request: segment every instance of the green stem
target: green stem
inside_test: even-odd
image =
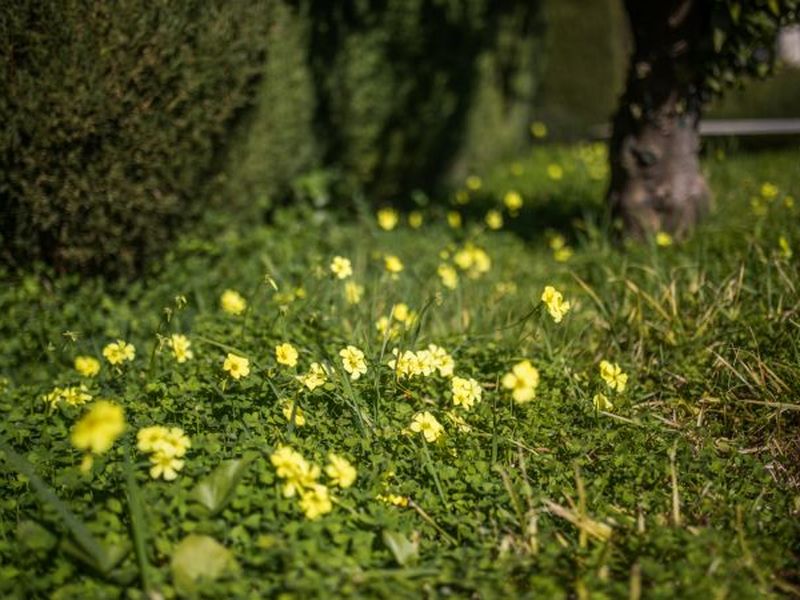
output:
[[[445,496],[437,471],[434,466],[427,446],[427,441],[423,436],[423,450],[426,466],[433,476],[437,491],[446,509],[450,510],[449,504]]]
[[[131,464],[128,444],[126,443],[124,449],[124,465],[131,525],[134,541],[134,546],[140,573],[142,588],[146,596],[150,595],[151,586],[150,579],[150,566],[146,552],[147,529],[143,510],[140,490],[136,482],[134,472]]]

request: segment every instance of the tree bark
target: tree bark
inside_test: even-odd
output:
[[[627,85],[614,118],[609,151],[611,176],[608,198],[614,217],[621,218],[626,233],[638,238],[660,231],[682,236],[706,213],[710,202],[710,192],[699,166],[699,136],[698,127],[701,109],[702,68],[693,59],[694,50],[705,43],[710,31],[707,3],[702,0],[624,0],[633,33],[634,48],[627,77]]]

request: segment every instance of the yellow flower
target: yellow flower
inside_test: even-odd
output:
[[[386,271],[396,277],[397,274],[403,271],[404,267],[402,262],[397,256],[393,255],[384,255],[384,264]]]
[[[447,221],[449,226],[454,229],[459,229],[462,225],[462,218],[460,213],[456,211],[449,211],[447,214]]]
[[[547,166],[547,174],[550,179],[556,181],[560,181],[563,177],[563,169],[559,164],[552,163]]]
[[[505,206],[512,214],[518,211],[522,208],[523,204],[523,200],[521,195],[517,192],[512,190],[507,192],[504,197],[503,201]]]
[[[330,271],[339,279],[345,279],[351,276],[353,272],[351,262],[349,259],[339,256],[334,256],[330,265]]]
[[[554,251],[564,248],[566,244],[565,238],[560,234],[554,234],[549,240],[549,244],[550,248]]]
[[[410,310],[407,304],[403,303],[396,303],[391,310],[391,314],[394,319],[404,324],[407,329],[411,327],[415,323],[417,316],[415,312]]]
[[[151,465],[150,472],[150,476],[154,479],[162,478],[166,481],[171,481],[176,479],[178,473],[183,467],[186,462],[175,455],[171,455],[158,449],[150,457]]]
[[[328,487],[320,484],[315,484],[309,488],[302,491],[299,504],[307,519],[314,520],[324,514],[331,512],[332,508],[332,503],[330,499]]]
[[[220,304],[224,312],[235,316],[243,313],[247,307],[247,301],[236,291],[228,289],[224,291],[220,298]]]
[[[505,374],[502,380],[503,387],[512,391],[512,397],[516,402],[521,404],[528,402],[534,398],[536,389],[539,383],[539,372],[527,359],[518,363],[513,367],[511,372]]]
[[[399,329],[397,325],[392,323],[389,317],[385,316],[381,316],[376,322],[375,327],[382,337],[390,338],[394,337],[400,333]]]
[[[367,373],[367,366],[363,352],[354,346],[349,345],[345,348],[339,351],[339,356],[341,357],[345,371],[350,374],[350,379],[354,381],[359,379],[362,375]]]
[[[477,381],[471,378],[467,379],[456,376],[452,378],[451,386],[453,397],[453,403],[457,406],[461,406],[469,410],[475,403],[481,399],[482,390]]]
[[[88,411],[72,428],[70,439],[73,446],[79,450],[94,454],[102,454],[109,450],[118,437],[123,433],[125,426],[124,414],[121,406],[108,401],[99,401],[90,406]]]
[[[417,433],[422,433],[427,442],[436,442],[443,432],[443,428],[434,415],[427,411],[423,411],[415,414],[410,425],[410,430]]]
[[[100,362],[92,356],[77,356],[74,361],[74,368],[79,374],[85,377],[94,377],[100,372]]]
[[[453,260],[459,268],[467,272],[468,277],[475,279],[487,272],[491,269],[491,260],[486,251],[478,247],[468,243],[466,246],[454,254]]]
[[[465,190],[458,190],[455,194],[454,198],[456,204],[461,205],[465,205],[470,202],[470,198],[469,193]]]
[[[156,450],[157,445],[161,443],[167,436],[169,432],[169,428],[162,426],[148,426],[150,427],[141,428],[137,433],[137,448],[143,452],[152,452]]]
[[[117,341],[106,345],[102,352],[107,361],[113,365],[118,365],[126,361],[130,361],[134,360],[135,354],[135,347],[131,344],[119,339]]]
[[[42,398],[50,404],[51,408],[55,408],[56,405],[62,402],[71,406],[79,406],[91,401],[92,397],[84,385],[72,386],[64,388],[56,387]]]
[[[292,414],[294,411],[294,422],[297,427],[301,427],[305,425],[306,422],[303,410],[299,406],[295,408],[293,402],[289,402],[283,405],[282,411],[287,421],[292,421]]]
[[[558,262],[566,262],[573,256],[573,251],[569,246],[565,246],[554,251],[553,255],[554,259]]]
[[[499,230],[503,225],[503,218],[501,212],[493,209],[488,211],[485,217],[485,221],[488,227],[493,230]]]
[[[447,264],[442,264],[437,268],[437,273],[441,281],[443,286],[449,289],[456,289],[458,285],[458,275],[456,270],[451,266]]]
[[[772,200],[777,196],[779,192],[778,188],[774,183],[766,182],[762,184],[760,191],[762,197],[766,200]]]
[[[409,503],[409,498],[391,493],[386,495],[380,494],[376,495],[376,499],[389,504],[400,507],[407,507]]]
[[[409,350],[400,353],[399,349],[395,348],[392,351],[394,358],[388,361],[388,366],[396,372],[398,378],[410,377],[416,374],[417,368],[417,358],[415,353]]]
[[[628,375],[622,372],[622,371],[618,364],[603,360],[599,366],[601,378],[605,381],[610,388],[620,393],[624,392],[628,379]]]
[[[53,409],[62,401],[63,397],[64,389],[59,387],[55,387],[52,391],[42,396],[42,400],[50,404],[50,408]]]
[[[446,350],[434,344],[429,344],[428,348],[434,368],[439,371],[440,376],[445,377],[450,377],[453,375],[455,364],[452,356],[448,354]]]
[[[397,211],[391,208],[385,208],[377,211],[377,219],[379,227],[384,230],[388,231],[392,230],[397,226],[399,218]]]
[[[547,127],[544,122],[538,121],[534,121],[531,125],[531,133],[533,137],[537,139],[541,139],[547,136]]]
[[[786,260],[792,259],[793,254],[792,250],[786,237],[780,236],[778,241],[780,250],[780,257]]]
[[[315,484],[320,472],[316,465],[310,465],[300,454],[289,447],[281,446],[270,456],[270,460],[275,467],[277,476],[285,481],[282,492],[285,498],[292,497]]]
[[[672,237],[668,232],[659,231],[655,237],[655,241],[658,246],[663,247],[667,247],[672,245],[673,241]]]
[[[345,283],[344,290],[345,298],[348,304],[354,305],[359,303],[363,295],[364,291],[364,287],[358,284],[353,281],[349,281]]]
[[[183,457],[187,451],[191,446],[190,438],[184,433],[183,429],[176,427],[171,427],[154,444],[154,451],[164,453],[171,456]]]
[[[482,182],[481,178],[475,175],[471,175],[466,178],[465,183],[467,188],[471,191],[476,191],[482,188]]]
[[[603,393],[599,393],[594,395],[592,402],[595,409],[599,411],[608,411],[613,409],[613,404]]]
[[[410,228],[417,229],[421,227],[423,223],[423,216],[422,212],[414,210],[410,212],[408,216],[408,221]]]
[[[275,348],[276,359],[278,363],[292,368],[296,366],[298,357],[298,352],[290,343],[286,342],[279,345]]]
[[[191,344],[187,337],[181,334],[173,334],[169,341],[169,345],[177,362],[179,363],[183,363],[193,358],[193,353],[189,348]]]
[[[457,428],[460,432],[464,433],[468,433],[472,431],[472,427],[459,415],[452,411],[447,411],[445,415]]]
[[[357,476],[357,472],[350,462],[344,458],[332,453],[328,455],[329,464],[325,467],[325,472],[331,481],[331,485],[338,486],[342,488],[348,488],[353,484]]]
[[[311,391],[325,384],[327,380],[327,374],[323,366],[317,362],[313,362],[310,366],[309,371],[305,374],[296,376],[297,380]]]
[[[563,300],[562,294],[552,286],[546,286],[541,296],[541,300],[546,306],[549,313],[555,322],[558,323],[562,322],[563,317],[570,309],[570,303]]]
[[[228,353],[223,364],[223,368],[232,378],[237,380],[243,377],[248,376],[250,372],[248,359],[232,353]]]

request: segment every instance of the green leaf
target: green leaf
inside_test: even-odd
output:
[[[727,36],[726,32],[723,30],[718,28],[714,28],[713,33],[713,44],[715,52],[720,52]]]
[[[779,0],[768,0],[767,3],[770,10],[776,17],[781,15],[780,14],[780,5]]]
[[[16,530],[16,537],[21,546],[25,549],[34,552],[46,552],[56,546],[57,539],[54,535],[35,521],[26,520],[19,523]]]
[[[255,459],[255,455],[249,454],[239,459],[223,461],[210,475],[203,478],[195,487],[190,494],[190,498],[204,506],[213,515],[219,512],[227,503],[249,464]]]
[[[729,10],[732,21],[738,25],[741,13],[741,6],[738,2],[730,5]]]
[[[382,534],[383,540],[386,545],[392,553],[395,559],[400,566],[406,566],[418,558],[419,548],[418,542],[411,542],[404,534],[387,530],[383,530]]]
[[[179,592],[183,594],[193,594],[202,580],[213,581],[227,574],[233,574],[239,570],[239,566],[231,552],[212,538],[208,536],[191,534],[185,538],[178,544],[173,553],[171,566],[174,584]]]

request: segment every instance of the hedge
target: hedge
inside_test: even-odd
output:
[[[364,190],[372,200],[402,197],[413,188],[431,186],[454,163],[488,161],[483,130],[506,131],[496,146],[499,152],[522,142],[532,106],[541,27],[538,3],[513,0],[29,0],[0,7],[0,120],[0,242],[4,262],[17,266],[42,259],[60,272],[76,271],[130,276],[166,250],[178,227],[217,204],[251,218],[285,195],[298,175],[320,166],[338,172],[349,190]]]

